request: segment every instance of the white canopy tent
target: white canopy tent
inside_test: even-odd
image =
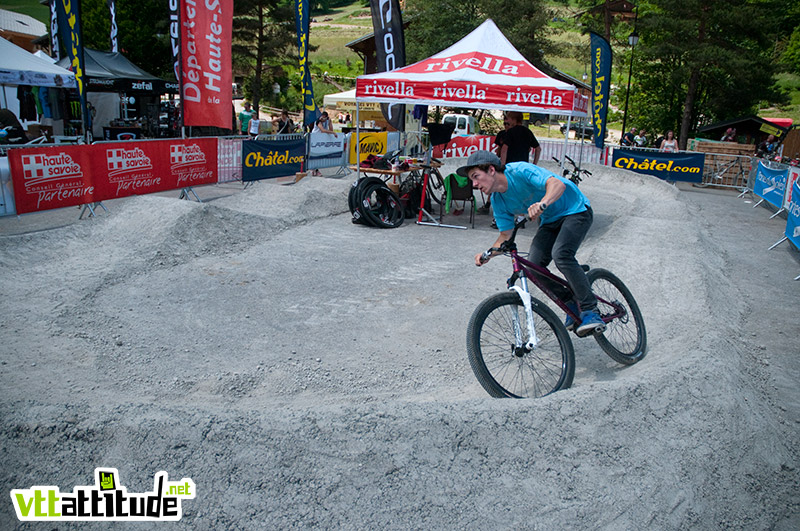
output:
[[[33,54],[0,37],[0,84],[15,85],[26,85],[52,87],[74,88],[77,84],[73,73]]]

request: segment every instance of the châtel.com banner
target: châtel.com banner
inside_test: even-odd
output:
[[[43,210],[79,205],[134,195],[139,195],[217,182],[217,141],[214,137],[134,142],[136,141],[15,149],[8,151],[17,213],[21,214]]]

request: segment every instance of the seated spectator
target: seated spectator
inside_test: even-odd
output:
[[[736,132],[736,128],[728,128],[723,136],[722,135],[721,141],[726,142],[737,142]]]
[[[5,130],[2,141],[7,142],[12,142],[23,143],[28,140],[27,136],[23,128],[16,115],[11,111],[7,109],[0,109],[0,129]]]
[[[623,133],[622,138],[620,142],[621,146],[634,146],[635,135],[638,129],[632,127],[628,132]]]

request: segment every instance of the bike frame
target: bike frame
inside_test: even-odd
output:
[[[519,256],[515,240],[518,229],[525,225],[525,221],[516,223],[510,238],[502,244],[499,250],[512,258],[513,275],[508,279],[507,284],[508,289],[517,291],[526,307],[526,312],[528,316],[530,331],[529,347],[535,345],[535,332],[532,328],[532,313],[530,309],[530,291],[528,285],[529,280],[543,293],[576,322],[580,322],[580,316],[569,309],[552,290],[548,288],[536,274],[540,275],[563,286],[570,291],[572,291],[566,280],[554,274],[544,267],[529,261]],[[626,312],[623,306],[613,301],[606,300],[601,297],[597,297],[599,302],[614,308],[614,313],[600,317],[606,323],[625,316]],[[523,286],[519,289],[515,284],[519,277]]]

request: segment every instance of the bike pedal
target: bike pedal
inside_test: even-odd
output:
[[[593,335],[599,335],[605,332],[607,328],[605,325],[599,325],[594,328],[587,330],[581,333],[575,328],[573,328],[575,335],[580,338],[584,338]]]

